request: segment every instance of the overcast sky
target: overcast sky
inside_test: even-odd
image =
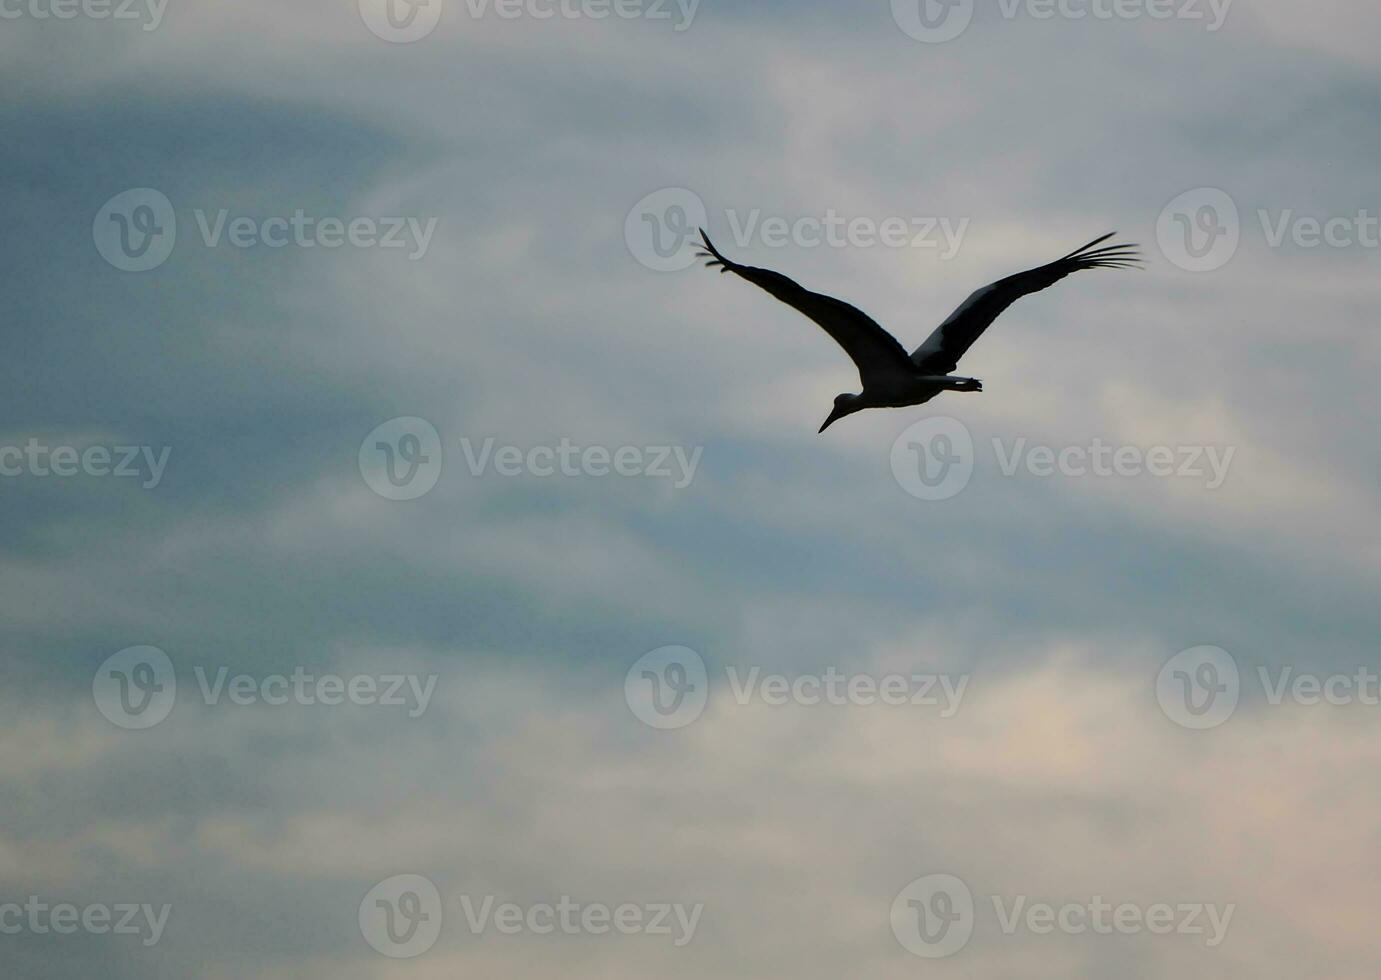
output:
[[[1381,750],[1378,327],[1381,10],[1364,0],[1033,0],[697,3],[656,0],[337,0],[0,0],[0,164],[7,287],[0,302],[0,609],[0,957],[22,978],[915,977],[1370,979],[1380,968],[1375,830]],[[1116,230],[1145,249],[1146,270],[1084,272],[1012,307],[959,365],[986,390],[848,418],[816,435],[837,393],[860,390],[854,367],[818,328],[745,282],[690,266],[689,229],[704,222],[725,252],[858,304],[912,349],[975,288]]]

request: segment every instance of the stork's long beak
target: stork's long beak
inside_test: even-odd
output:
[[[822,433],[832,424],[845,414],[836,406],[818,430],[818,433]]]

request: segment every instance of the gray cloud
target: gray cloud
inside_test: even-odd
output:
[[[0,895],[174,903],[168,938],[152,951],[91,937],[0,937],[25,976],[574,975],[901,975],[917,966],[889,935],[886,906],[911,878],[942,867],[991,892],[1238,902],[1240,915],[1222,955],[1149,936],[1099,943],[985,938],[942,967],[974,976],[1221,976],[1370,975],[1365,827],[1375,733],[1365,707],[1272,710],[1252,693],[1231,726],[1193,739],[1155,714],[1151,679],[1176,650],[1216,642],[1249,664],[1329,672],[1375,663],[1377,551],[1374,253],[1270,248],[1254,222],[1257,208],[1323,216],[1375,211],[1377,62],[1362,44],[1372,8],[1338,3],[1329,21],[1282,3],[1235,6],[1220,33],[1174,24],[1003,20],[989,4],[960,40],[921,46],[897,30],[886,5],[705,5],[684,34],[647,22],[473,21],[453,2],[433,37],[390,46],[369,35],[352,5],[199,2],[173,5],[157,32],[95,22],[14,22],[0,38],[6,215],[0,439],[170,445],[167,477],[152,491],[109,479],[3,478],[0,573],[7,723],[0,768],[19,790],[0,803]],[[625,215],[644,193],[678,185],[700,194],[722,239],[734,213],[950,216],[972,224],[953,260],[914,250],[732,247],[733,253],[854,301],[915,344],[974,287],[1117,227],[1149,248],[1146,274],[1088,276],[1016,306],[965,361],[988,391],[930,406],[965,421],[977,441],[1233,445],[1234,470],[1220,491],[1151,480],[1004,477],[989,458],[957,499],[925,504],[904,494],[888,468],[892,440],[924,411],[855,419],[815,437],[830,399],[857,379],[819,331],[726,277],[644,270],[622,240]],[[691,645],[716,666],[973,671],[974,709],[948,728],[887,711],[724,709],[663,740],[635,725],[621,697],[624,670],[647,649]],[[359,899],[381,877],[430,872],[446,894],[489,892],[503,900],[706,901],[701,940],[675,951],[642,936],[625,943],[458,934],[458,910],[432,954],[396,964],[371,952],[354,922]],[[207,708],[187,699],[193,666],[251,672],[413,669],[440,675],[438,705],[416,721],[372,709]],[[436,217],[436,236],[419,260],[371,249],[208,248],[197,239],[196,208],[240,214]],[[460,439],[509,443],[704,447],[697,478],[680,491],[650,479],[471,476]],[[108,655],[137,643],[167,649],[185,685],[171,719],[147,733],[117,731],[94,711],[91,675]],[[1157,253],[1155,219],[1169,199],[1199,185],[1229,190],[1245,219],[1241,252],[1216,274],[1184,274]],[[361,480],[355,457],[367,432],[402,414],[435,423],[447,456],[439,486],[418,502],[384,501]],[[179,242],[167,264],[141,275],[116,271],[93,248],[91,220],[111,194],[156,186],[178,209]]]

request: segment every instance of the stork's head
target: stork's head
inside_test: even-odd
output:
[[[861,395],[842,393],[835,398],[833,409],[818,431],[822,433],[832,424],[839,419],[859,411],[863,408]]]

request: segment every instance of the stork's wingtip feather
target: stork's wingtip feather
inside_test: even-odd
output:
[[[1074,250],[1061,258],[1063,260],[1077,257],[1113,237],[1118,233],[1115,231],[1106,234],[1081,247]]]

